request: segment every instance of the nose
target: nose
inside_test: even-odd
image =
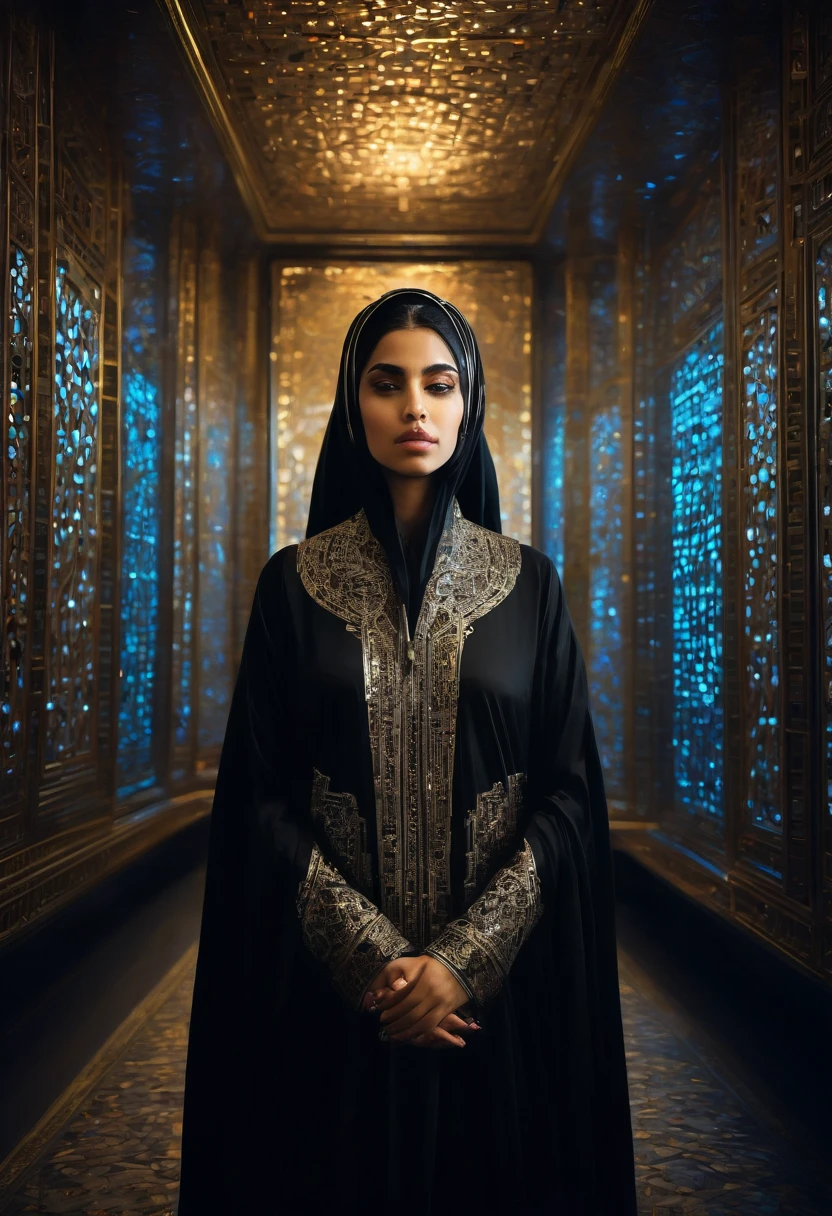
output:
[[[415,420],[421,421],[425,419],[426,413],[423,396],[418,385],[410,383],[405,394],[403,404],[403,416],[406,421]]]

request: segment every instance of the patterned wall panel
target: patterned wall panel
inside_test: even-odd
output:
[[[198,322],[200,369],[198,393],[199,461],[198,490],[198,595],[196,621],[198,662],[197,739],[199,753],[217,749],[222,742],[232,690],[233,562],[233,492],[235,393],[228,336],[233,333],[236,350],[235,300],[227,295],[233,279],[224,279],[219,254],[209,247],[202,250],[199,261]]]
[[[721,326],[717,326],[693,344],[676,363],[671,376],[670,407],[672,421],[673,591],[674,762],[677,802],[692,814],[706,818],[723,816],[722,725],[722,379],[723,358]]]
[[[195,621],[197,588],[198,464],[197,361],[196,303],[197,297],[197,235],[194,223],[183,218],[177,224],[171,246],[171,279],[175,293],[176,353],[174,440],[174,494],[172,666],[172,688],[173,775],[176,780],[189,773],[193,763],[195,740]]]
[[[95,706],[100,676],[95,639],[96,598],[98,589],[100,538],[99,428],[100,406],[100,288],[85,282],[76,270],[74,278],[67,264],[59,262],[55,287],[55,348],[53,433],[52,534],[49,595],[50,642],[47,659],[45,756],[47,764],[77,760],[95,751]]]
[[[121,645],[118,738],[118,793],[122,798],[154,782],[156,776],[153,749],[154,712],[157,698],[157,656],[159,621],[159,573],[161,530],[161,468],[163,433],[161,387],[159,305],[159,251],[149,239],[130,234],[123,249],[122,458]]]
[[[2,686],[0,690],[0,742],[2,746],[3,808],[12,808],[22,796],[25,754],[25,671],[28,605],[31,482],[33,294],[32,256],[14,243],[8,247],[7,334],[4,394],[8,403],[3,420],[3,566],[4,574]]]
[[[565,559],[565,513],[566,351],[565,288],[562,263],[554,266],[544,264],[539,273],[537,288],[539,307],[535,353],[540,371],[539,406],[541,413],[537,433],[541,449],[535,456],[539,459],[540,497],[539,545],[551,558],[562,576]]]
[[[345,263],[322,266],[274,266],[273,283],[272,409],[274,422],[273,484],[275,489],[273,549],[295,542],[304,536],[312,480],[326,422],[332,406],[343,339],[352,318],[367,303],[396,286],[420,285],[453,302],[472,324],[480,346],[487,386],[486,434],[498,472],[504,532],[528,543],[531,535],[531,273],[526,263],[460,263],[443,264]]]
[[[623,424],[620,404],[612,399],[593,413],[590,430],[591,476],[589,505],[590,573],[589,665],[591,701],[608,794],[615,798],[623,798],[626,781],[624,748],[625,684],[625,616],[623,600],[625,589],[620,577],[625,563],[624,545],[625,539],[624,457]]]
[[[235,544],[236,548],[236,621],[233,655],[241,652],[259,574],[268,557],[269,451],[268,444],[269,428],[267,383],[268,363],[261,355],[261,336],[268,333],[268,321],[262,303],[268,292],[259,258],[250,257],[241,274],[238,314],[241,319],[236,407],[237,483]]]
[[[820,558],[820,600],[822,609],[824,737],[824,758],[827,783],[824,800],[826,813],[832,817],[832,236],[821,243],[816,256],[815,279],[817,334],[820,478]]]
[[[15,6],[0,16],[0,174],[5,186],[0,202],[2,445],[0,480],[2,595],[0,660],[0,942],[34,924],[125,862],[207,811],[212,766],[225,722],[241,613],[250,607],[251,568],[267,556],[266,428],[265,353],[258,347],[256,277],[250,228],[198,108],[161,15],[142,0],[141,20],[122,27],[117,9],[107,30],[54,29]],[[238,483],[236,427],[245,433],[245,466]],[[251,549],[238,564],[234,538]],[[221,248],[216,215],[223,216]]]
[[[35,198],[37,34],[33,23],[19,18],[9,20],[0,97],[9,115],[9,138],[4,141],[3,177],[8,183],[7,237],[0,255],[0,266],[5,267],[3,322],[3,347],[0,357],[4,405],[0,426],[1,466],[0,503],[3,525],[0,531],[0,560],[2,571],[0,607],[0,850],[22,835],[27,733],[26,705],[31,587],[30,549],[32,522],[33,393],[35,321]]]
[[[779,642],[777,508],[779,484],[778,467],[777,412],[778,311],[773,304],[754,317],[742,330],[742,494],[741,523],[744,564],[742,616],[744,664],[743,697],[746,739],[745,791],[748,823],[778,833],[782,827],[782,786],[780,773]]]
[[[696,315],[702,307],[708,308],[708,296],[720,283],[722,275],[722,246],[721,197],[718,189],[707,189],[703,203],[694,209],[692,216],[674,238],[668,264],[670,293],[670,310],[672,323],[678,324],[688,317]]]
[[[589,557],[589,612],[587,658],[591,700],[608,795],[620,801],[625,795],[624,741],[626,666],[624,643],[626,585],[621,581],[627,567],[625,551],[626,511],[625,425],[619,385],[619,304],[616,260],[608,258],[594,258],[590,272],[588,377],[591,415],[588,426],[590,460],[588,515]]]

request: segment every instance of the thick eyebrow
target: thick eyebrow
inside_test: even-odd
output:
[[[397,365],[385,363],[377,363],[368,369],[367,375],[376,370],[380,370],[389,374],[404,376],[404,369]],[[450,371],[459,375],[458,370],[454,365],[446,363],[437,363],[422,369],[422,376],[442,371]]]

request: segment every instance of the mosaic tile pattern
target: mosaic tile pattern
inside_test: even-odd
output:
[[[166,0],[185,38],[192,39],[226,125],[234,131],[236,153],[270,232],[466,232],[496,229],[513,234],[529,227],[555,164],[633,5],[632,0],[493,0],[437,0],[429,6],[402,0],[300,0],[284,7],[268,0]]]
[[[811,1194],[805,1165],[791,1159],[787,1146],[777,1144],[705,1065],[650,996],[639,990],[624,958],[622,962],[622,994],[635,1139],[640,1215],[647,1216],[820,1216],[829,1208]],[[178,1182],[184,1066],[193,973],[189,972],[170,998],[148,1022],[40,1160],[34,1172],[0,1206],[10,1216],[34,1212],[78,1216],[174,1216]]]

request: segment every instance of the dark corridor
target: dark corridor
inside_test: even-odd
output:
[[[640,1214],[827,1216],[831,1211],[832,1027],[832,8],[819,0],[297,0],[8,0],[0,10],[0,515],[0,1212],[173,1216],[177,1199],[185,1054],[213,791],[242,646],[260,570],[275,551],[302,539],[346,326],[359,308],[392,288],[421,286],[457,304],[477,334],[488,384],[487,439],[498,470],[502,533],[542,551],[559,572],[586,664],[615,854],[620,970]]]
[[[161,1215],[175,1211],[184,1055],[204,867],[205,830],[200,825],[143,860],[127,884],[105,886],[75,908],[71,917],[4,961],[0,1069],[14,1101],[3,1102],[0,1153],[6,1159],[0,1185],[4,1212],[94,1213],[100,1211]],[[827,1098],[832,1070],[826,1043],[832,1008],[828,994],[809,981],[796,983],[793,974],[764,947],[755,946],[618,855],[617,876],[621,982],[634,1127],[640,1212],[661,1214],[824,1216],[832,1186],[826,1149],[831,1128]],[[9,996],[24,988],[30,994],[25,1006]]]

